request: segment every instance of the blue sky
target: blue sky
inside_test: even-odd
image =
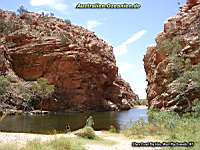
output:
[[[146,86],[146,79],[143,64],[143,59],[147,46],[155,44],[155,36],[163,30],[163,23],[170,17],[175,15],[178,11],[179,7],[177,3],[179,1],[182,5],[187,1],[185,0],[117,0],[49,0],[14,0],[10,1],[6,0],[1,0],[0,7],[2,9],[11,10],[16,11],[20,5],[24,5],[29,11],[39,12],[43,11],[52,12],[58,17],[65,19],[70,19],[72,23],[83,26],[94,32],[101,38],[102,38],[114,47],[114,51],[119,69],[122,76],[125,80],[129,82],[133,89],[139,96],[141,98],[146,98],[146,94],[145,90]],[[90,9],[78,10],[74,8],[78,3],[98,3],[140,3],[142,7],[138,10],[130,9],[132,10],[116,9],[117,10],[109,9]]]

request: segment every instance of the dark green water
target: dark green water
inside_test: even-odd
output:
[[[136,108],[128,111],[114,112],[102,112],[80,113],[62,113],[52,114],[41,116],[32,116],[28,115],[12,116],[6,117],[0,124],[0,130],[2,131],[13,132],[18,132],[39,133],[43,133],[47,134],[49,133],[53,133],[53,130],[56,130],[58,132],[64,132],[66,123],[69,123],[71,130],[75,130],[80,128],[84,126],[86,120],[89,115],[92,115],[94,119],[95,123],[94,128],[96,130],[108,130],[110,127],[110,125],[114,125],[117,129],[124,129],[130,127],[132,123],[136,121],[140,118],[147,120],[147,109],[140,109]]]

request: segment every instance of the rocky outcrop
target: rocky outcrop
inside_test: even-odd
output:
[[[9,62],[10,58],[8,54],[7,55],[7,50],[5,46],[1,45],[0,48],[0,75],[3,76],[7,76],[10,80],[11,83],[12,81],[12,91],[8,91],[7,95],[6,93],[6,98],[0,94],[0,113],[1,111],[4,112],[6,110],[19,109],[24,109],[25,105],[25,100],[23,100],[16,90],[15,88],[16,82],[18,86],[19,85],[23,85],[25,82],[22,81],[15,73],[12,69],[12,67],[10,61]]]
[[[118,76],[118,70],[113,53],[113,48],[104,41],[100,39],[93,33],[79,26],[72,25],[60,19],[53,17],[49,17],[34,13],[23,13],[20,15],[16,15],[15,13],[6,11],[0,11],[0,25],[7,26],[1,30],[5,34],[0,34],[0,39],[2,44],[6,49],[6,54],[10,58],[5,60],[11,64],[12,70],[23,82],[29,82],[34,81],[42,77],[47,79],[51,84],[55,85],[56,89],[52,99],[44,101],[43,105],[43,109],[56,111],[61,110],[110,110],[112,109],[117,110],[128,109],[134,106],[138,99],[137,95],[133,93],[128,83],[127,83]],[[4,63],[1,62],[0,69],[1,74],[6,74],[6,69]]]
[[[200,0],[188,0],[186,5],[183,6],[180,11],[176,16],[169,19],[164,25],[164,31],[157,36],[156,41],[156,46],[149,47],[146,54],[144,58],[144,67],[146,72],[148,84],[147,90],[148,102],[150,107],[167,110],[166,109],[178,111],[190,111],[194,101],[198,101],[200,98],[200,80],[198,79],[200,75]]]

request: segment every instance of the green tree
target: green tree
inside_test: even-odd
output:
[[[37,106],[38,103],[39,102],[34,99],[34,95],[31,89],[31,87],[24,84],[18,84],[14,87],[18,90],[15,90],[19,92],[17,94],[21,96],[25,102],[26,102],[24,106],[24,110],[31,110],[36,106]]]
[[[55,89],[55,86],[50,84],[49,84],[48,80],[44,78],[41,78],[36,81],[38,82],[33,83],[32,88],[31,88],[34,95],[38,96],[40,99],[40,106],[42,112],[42,110],[43,100],[46,99],[47,99],[51,96]]]

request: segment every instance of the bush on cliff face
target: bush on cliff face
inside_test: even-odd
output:
[[[157,44],[159,51],[160,53],[161,51],[161,53],[169,56],[169,60],[171,64],[172,63],[174,67],[172,71],[173,71],[173,78],[175,79],[181,76],[182,70],[185,66],[186,63],[184,59],[178,54],[183,47],[183,45],[181,43],[181,39],[177,38],[179,37],[175,37],[172,39],[166,39]]]
[[[17,29],[16,25],[12,22],[10,21],[6,22],[4,19],[0,19],[0,36],[2,36],[13,32]]]
[[[182,70],[184,67],[185,62],[183,58],[179,56],[176,55],[178,54],[172,54],[174,55],[170,55],[169,58],[170,62],[173,64],[174,68],[173,69],[174,79],[175,79],[181,76]]]
[[[68,42],[69,42],[69,35],[65,33],[62,33],[60,36],[61,44],[64,45]]]
[[[200,63],[199,65],[193,66],[192,69],[191,69],[187,71],[180,77],[176,80],[174,82],[177,86],[176,90],[179,92],[183,92],[186,88],[188,84],[189,80],[190,81],[194,82],[197,86],[200,86]]]
[[[181,50],[182,46],[180,42],[180,39],[176,37],[172,38],[174,39],[166,39],[159,43],[158,43],[157,47],[158,45],[159,52],[163,53],[164,54],[172,55],[177,54],[178,51]]]
[[[67,24],[71,24],[71,21],[69,19],[65,19],[64,22]]]
[[[10,83],[8,79],[4,76],[0,76],[0,97],[5,96],[5,95],[8,91],[8,90],[10,87]]]

